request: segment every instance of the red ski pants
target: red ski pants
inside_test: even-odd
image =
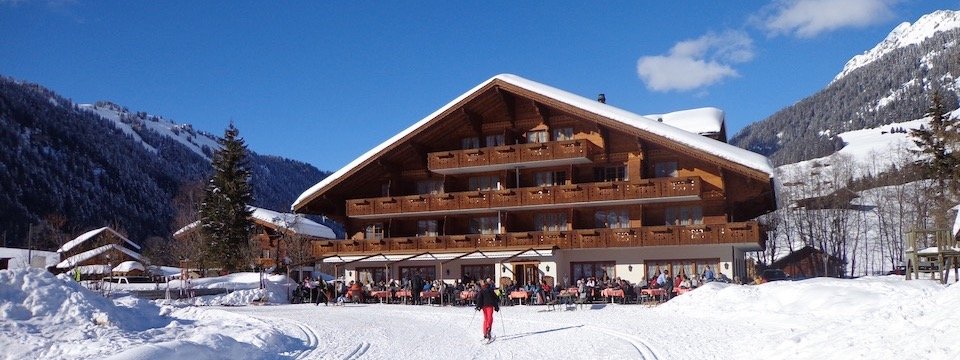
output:
[[[492,306],[486,306],[481,309],[484,316],[483,329],[484,335],[490,334],[492,328],[494,307]]]

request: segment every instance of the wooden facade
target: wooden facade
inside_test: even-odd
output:
[[[741,252],[764,248],[765,233],[753,219],[775,208],[771,174],[597,113],[515,82],[495,78],[470,92],[352,168],[343,169],[316,191],[306,193],[294,206],[295,212],[322,213],[345,224],[347,239],[315,242],[314,253],[317,258],[431,252],[503,251],[546,248],[567,252],[589,249],[640,249],[650,247],[712,246],[719,249],[735,247]],[[697,136],[724,148],[731,145]]]

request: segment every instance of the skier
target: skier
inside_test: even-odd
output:
[[[475,309],[478,311],[482,311],[484,316],[483,329],[484,338],[488,342],[494,341],[491,335],[491,331],[493,322],[493,312],[495,311],[499,312],[499,301],[490,283],[485,282],[482,284],[482,288],[475,296],[474,301],[476,305]]]

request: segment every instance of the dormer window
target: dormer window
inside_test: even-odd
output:
[[[563,128],[556,128],[552,130],[553,140],[555,141],[574,140],[573,131],[573,127],[565,127]]]
[[[498,146],[502,146],[505,145],[505,136],[502,134],[499,134],[495,135],[487,135],[485,139],[487,141],[486,142],[485,146],[490,147]]]
[[[676,161],[660,161],[655,164],[655,178],[678,177],[678,165]]]
[[[480,146],[479,137],[466,137],[468,138],[463,138],[461,141],[461,148],[464,149],[473,149],[480,148]]]
[[[547,130],[537,130],[535,131],[529,131],[526,133],[527,143],[545,143],[549,141],[548,134]]]

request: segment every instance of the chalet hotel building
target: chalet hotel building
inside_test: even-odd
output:
[[[364,282],[406,278],[421,270],[425,278],[452,281],[467,273],[474,278],[510,279],[523,283],[543,280],[567,285],[585,277],[618,277],[634,282],[644,281],[664,268],[675,274],[695,274],[709,267],[732,278],[745,275],[744,253],[765,248],[765,233],[755,218],[776,209],[772,166],[766,157],[727,144],[723,112],[713,107],[642,116],[605,104],[603,99],[589,99],[513,75],[498,75],[484,82],[357,159],[303,193],[291,207],[296,212],[325,215],[341,222],[346,230],[345,239],[315,241],[313,251],[317,262],[334,263],[337,275]]]

